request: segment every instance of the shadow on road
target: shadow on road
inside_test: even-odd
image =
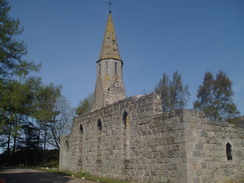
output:
[[[44,172],[39,171],[31,169],[6,169],[0,171],[0,178],[4,178],[6,181],[6,183],[76,183],[81,182],[80,180],[76,179],[66,176],[52,173]]]

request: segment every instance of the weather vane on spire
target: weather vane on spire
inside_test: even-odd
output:
[[[109,13],[111,13],[111,11],[112,1],[109,1]]]

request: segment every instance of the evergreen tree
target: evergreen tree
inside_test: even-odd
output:
[[[27,61],[23,58],[27,53],[27,51],[23,41],[18,41],[14,38],[23,32],[23,28],[20,27],[20,23],[18,19],[11,18],[9,15],[10,7],[7,1],[5,0],[0,0],[0,78],[1,80],[5,78],[10,78],[14,76],[23,76],[27,75],[30,71],[37,71],[40,67],[32,62]]]
[[[215,116],[216,110],[216,109],[213,104],[214,98],[213,90],[214,82],[214,78],[212,73],[208,72],[206,72],[204,77],[203,84],[199,86],[197,97],[197,101],[194,102],[194,108],[197,109],[202,110],[210,119],[214,120],[216,120],[211,117],[214,116]]]
[[[20,138],[20,132],[23,125],[28,119],[33,112],[34,110],[33,106],[34,96],[35,91],[36,93],[36,89],[35,87],[40,84],[40,79],[38,78],[30,78],[20,83],[20,82],[15,81],[7,82],[5,86],[6,86],[4,90],[4,94],[0,100],[1,100],[0,106],[2,127],[3,131],[1,131],[1,135],[6,136],[4,144],[7,144],[7,150],[10,151],[10,148],[11,140],[13,140],[12,145],[13,143],[13,152],[15,151],[18,139],[19,136]]]
[[[189,97],[190,93],[189,94],[188,86],[183,86],[183,85],[180,73],[177,70],[173,75],[173,80],[171,81],[168,76],[168,75],[164,73],[163,76],[163,77],[156,86],[155,88],[155,92],[161,95],[162,101],[162,107],[164,112],[173,110],[181,108],[183,108],[187,105],[187,101]]]
[[[40,124],[40,136],[41,134],[41,130],[43,131],[44,135],[43,139],[44,143],[43,147],[45,151],[46,150],[48,131],[49,128],[51,123],[55,123],[56,122],[56,118],[59,114],[60,112],[57,110],[56,105],[57,101],[61,94],[61,89],[60,85],[59,87],[53,86],[55,85],[51,83],[51,84],[46,86],[42,86],[35,94],[36,96],[35,111],[32,115]]]
[[[19,123],[23,117],[24,113],[27,111],[24,106],[28,108],[26,102],[29,103],[28,98],[24,95],[25,93],[26,86],[22,85],[18,80],[23,80],[25,76],[27,76],[30,71],[35,71],[39,70],[40,66],[28,61],[23,57],[27,55],[27,51],[23,41],[17,41],[16,37],[23,32],[23,28],[20,27],[20,23],[18,19],[14,19],[9,16],[10,6],[6,0],[0,0],[0,113],[1,111],[0,118],[0,135],[8,135],[7,145],[7,149],[10,150],[10,138],[12,134],[16,134],[14,136],[15,141],[20,127]]]
[[[76,108],[76,112],[75,110],[76,115],[82,115],[86,113],[91,111],[93,106],[93,94],[90,94],[90,95],[80,102],[78,107]]]
[[[232,83],[231,81],[224,72],[220,71],[219,71],[218,75],[217,73],[215,80],[211,72],[206,72],[204,77],[203,84],[199,86],[198,92],[197,95],[197,99],[193,104],[195,109],[202,110],[206,115],[208,117],[212,120],[217,121],[230,121],[235,118],[239,115],[239,111],[238,111],[236,106],[233,101],[232,98],[234,94],[232,90]]]
[[[33,122],[27,121],[22,124],[22,128],[21,138],[19,138],[18,143],[18,149],[27,150],[37,150],[41,149],[41,148],[38,143],[39,137],[38,135],[39,129]]]
[[[155,92],[161,95],[163,111],[167,111],[171,106],[170,97],[170,81],[168,75],[165,73],[163,73],[163,78],[161,79],[160,80],[158,84],[155,88]]]
[[[45,86],[43,86],[40,78],[27,78],[29,72],[39,70],[40,66],[33,63],[26,59],[27,51],[26,47],[23,41],[19,41],[15,38],[23,32],[23,30],[18,19],[11,18],[9,15],[10,9],[9,3],[5,0],[0,0],[0,137],[0,141],[1,147],[5,147],[9,152],[11,148],[14,152],[16,148],[27,147],[31,149],[38,148],[43,140],[44,142],[44,149],[46,148],[47,136],[48,131],[52,122],[57,122],[56,118],[59,114],[56,108],[57,99],[60,95],[61,87],[56,87],[52,84]],[[31,134],[35,134],[35,138],[31,138]],[[43,137],[44,140],[39,139]]]

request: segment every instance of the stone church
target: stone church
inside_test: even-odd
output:
[[[60,162],[59,166],[61,170],[65,170],[79,172],[82,170],[101,177],[107,177],[143,183],[161,183],[165,182],[172,183],[203,183],[226,182],[230,181],[237,182],[244,182],[244,129],[228,123],[223,123],[212,121],[205,117],[204,113],[198,111],[186,109],[182,109],[166,113],[162,112],[161,100],[159,96],[154,93],[139,96],[127,97],[123,81],[123,62],[120,56],[111,12],[109,12],[107,24],[102,45],[100,56],[96,63],[97,71],[96,85],[94,95],[94,103],[92,111],[76,118],[70,134],[66,136],[61,136],[60,147]]]

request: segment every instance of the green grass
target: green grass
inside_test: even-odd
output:
[[[231,180],[223,182],[225,183],[243,183],[244,181],[244,179],[243,179],[239,181],[233,181]]]
[[[37,166],[40,167],[46,167],[50,168],[55,167],[53,168],[58,168],[59,164],[58,165],[59,161],[57,160],[54,160],[50,161],[38,164]]]
[[[37,168],[38,170],[45,171],[49,172],[56,173],[64,175],[77,177],[80,178],[85,178],[87,180],[93,181],[97,182],[98,181],[102,183],[130,183],[128,182],[115,179],[99,177],[90,175],[89,173],[82,171],[79,173],[70,172],[66,171],[61,171],[55,168]]]

